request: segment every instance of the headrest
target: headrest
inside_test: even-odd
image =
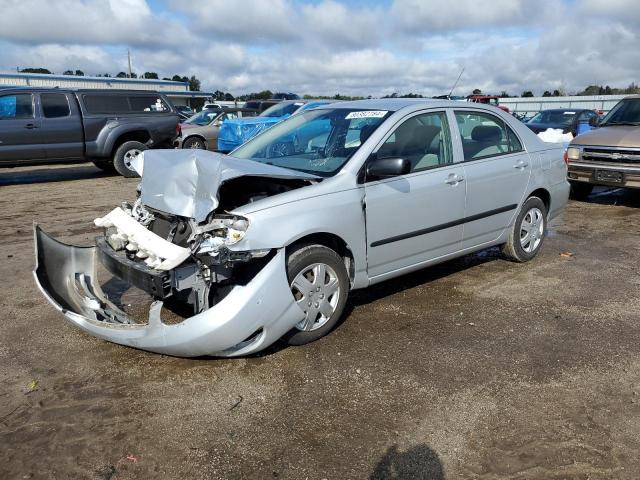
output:
[[[495,141],[500,141],[502,138],[502,131],[500,127],[496,126],[487,126],[481,125],[473,128],[471,134],[471,138],[476,141],[482,142]]]

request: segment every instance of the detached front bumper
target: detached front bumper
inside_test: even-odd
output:
[[[80,247],[63,244],[49,236],[36,225],[34,229],[36,261],[34,276],[36,283],[48,301],[76,326],[94,336],[112,342],[158,353],[176,356],[191,357],[207,355],[216,356],[238,356],[257,352],[269,346],[303,319],[304,314],[295,302],[287,280],[284,248],[279,250],[267,265],[246,285],[236,287],[218,303],[209,309],[174,325],[163,324],[160,316],[162,301],[156,301],[150,306],[148,323],[136,323],[106,297],[97,282],[97,266],[99,259],[96,247]]]

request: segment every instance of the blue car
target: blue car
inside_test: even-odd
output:
[[[218,151],[228,153],[263,131],[284,120],[291,116],[303,111],[334,102],[329,100],[294,100],[281,102],[266,110],[257,117],[228,120],[221,125],[218,137]]]

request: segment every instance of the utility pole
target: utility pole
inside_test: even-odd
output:
[[[128,78],[132,78],[132,74],[131,59],[130,51],[131,50],[127,49],[128,61]]]

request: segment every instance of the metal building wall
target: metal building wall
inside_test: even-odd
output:
[[[581,108],[608,111],[617,103],[629,95],[608,95],[604,96],[571,96],[555,97],[499,98],[499,104],[508,107],[511,112],[530,114],[534,114],[542,110],[557,108]]]

